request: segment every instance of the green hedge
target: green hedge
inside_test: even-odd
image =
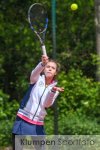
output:
[[[8,95],[3,93],[1,89],[0,91],[0,146],[6,146],[11,144],[11,140],[12,126],[16,115],[16,111],[17,111],[19,105],[17,101],[15,100],[11,101],[10,102],[9,97]]]
[[[90,134],[88,135],[95,134],[100,134],[100,126],[99,128],[100,119],[99,114],[100,116],[100,109],[99,111],[100,105],[99,96],[100,84],[99,82],[93,81],[93,79],[88,78],[82,74],[82,71],[80,70],[71,69],[68,74],[65,74],[63,71],[60,75],[58,79],[60,84],[60,86],[64,86],[65,90],[58,98],[57,102],[58,120],[59,134]],[[49,110],[46,124],[47,128],[46,129],[47,133],[53,134],[53,118],[54,114],[52,108],[51,111]]]

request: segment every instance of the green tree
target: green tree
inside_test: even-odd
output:
[[[12,131],[12,127],[15,117],[17,110],[19,106],[18,102],[16,100],[10,101],[9,100],[9,96],[6,94],[1,91],[3,90],[0,90],[0,146],[4,146],[9,145],[12,143],[11,139]]]

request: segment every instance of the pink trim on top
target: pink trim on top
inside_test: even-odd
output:
[[[44,123],[42,122],[30,120],[30,119],[18,113],[17,116],[18,116],[27,122],[32,123],[30,124],[40,125],[44,125]]]

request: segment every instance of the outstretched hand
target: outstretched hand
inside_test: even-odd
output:
[[[51,90],[56,91],[63,92],[64,90],[64,88],[62,87],[55,87],[57,86],[53,87],[53,89]]]

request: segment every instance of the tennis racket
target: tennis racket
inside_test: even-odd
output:
[[[42,51],[43,55],[47,55],[45,46],[44,42],[45,40],[45,36],[48,24],[48,21],[47,12],[44,7],[41,3],[36,3],[32,4],[29,8],[28,13],[28,19],[30,26],[30,27],[34,32],[37,36],[40,42],[42,47]]]

